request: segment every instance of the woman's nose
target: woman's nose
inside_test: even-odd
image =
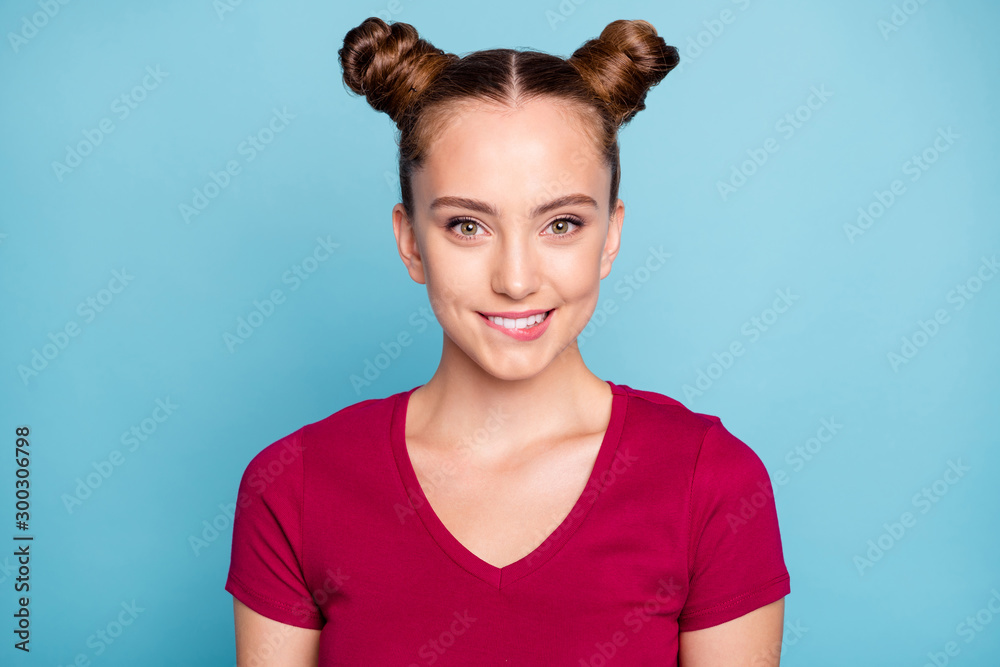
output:
[[[514,300],[520,300],[538,290],[540,284],[541,270],[538,254],[530,239],[522,236],[508,236],[497,243],[497,251],[492,258],[492,286],[495,292],[505,294]]]

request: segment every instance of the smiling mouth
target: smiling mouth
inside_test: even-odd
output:
[[[529,329],[538,325],[545,321],[555,309],[551,309],[545,312],[522,318],[505,318],[497,316],[488,316],[482,313],[479,313],[482,317],[501,327],[508,329]]]

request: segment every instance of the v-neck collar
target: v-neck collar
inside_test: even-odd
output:
[[[481,559],[459,542],[444,525],[431,506],[418,480],[406,447],[405,438],[405,418],[410,396],[420,385],[396,395],[390,426],[389,438],[394,457],[411,506],[416,502],[415,510],[429,534],[448,556],[461,567],[475,576],[498,589],[533,572],[550,559],[572,536],[581,525],[599,494],[603,485],[602,480],[614,460],[624,423],[628,395],[623,387],[606,380],[612,390],[612,402],[610,419],[597,456],[586,486],[569,513],[538,547],[517,561],[502,567],[497,567]]]

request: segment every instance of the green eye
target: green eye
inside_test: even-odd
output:
[[[459,231],[455,234],[465,239],[472,239],[479,235],[474,232],[480,224],[469,218],[459,218],[454,220],[453,220],[446,225],[448,229],[453,230],[458,226],[461,225]],[[464,233],[467,231],[471,231],[473,233]]]
[[[447,223],[446,227],[464,240],[470,240],[483,235],[475,233],[480,226],[478,222],[470,218],[456,218]],[[585,224],[582,220],[575,217],[567,215],[554,221],[547,226],[553,229],[552,235],[557,236],[571,236],[578,232]],[[569,226],[574,224],[575,228]]]
[[[562,236],[571,236],[578,232],[585,224],[582,220],[573,216],[567,215],[552,222],[550,226],[553,230],[553,235]],[[567,223],[575,226],[575,228],[568,228]]]
[[[568,230],[566,223],[573,223],[573,220],[563,219],[559,219],[561,220],[554,221],[551,225],[554,231],[561,229],[565,231],[561,232],[557,232],[557,235],[564,235]],[[562,227],[558,227],[561,223]]]

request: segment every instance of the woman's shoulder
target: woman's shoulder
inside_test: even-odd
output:
[[[703,432],[708,430],[712,426],[721,422],[718,416],[694,411],[675,398],[657,391],[637,389],[627,385],[617,385],[623,389],[628,398],[628,415],[633,421],[646,420],[658,422],[667,421],[677,426],[684,427]]]
[[[284,471],[289,468],[302,465],[300,458],[317,443],[328,445],[333,442],[356,441],[387,429],[397,398],[402,392],[387,396],[362,400],[345,406],[324,417],[301,426],[272,442],[256,453],[247,465],[244,476],[267,476],[267,471]]]
[[[626,420],[637,433],[654,437],[658,441],[669,440],[673,446],[688,450],[705,466],[711,461],[721,464],[726,462],[741,467],[758,467],[761,461],[752,448],[726,428],[721,418],[717,415],[695,411],[676,399],[660,392],[636,389],[625,385],[621,385],[628,397]]]
[[[370,429],[374,426],[381,423],[388,423],[392,416],[397,403],[397,399],[407,392],[400,392],[386,396],[366,399],[342,407],[325,417],[304,425],[300,430],[314,432],[322,430],[348,433],[354,429]]]

